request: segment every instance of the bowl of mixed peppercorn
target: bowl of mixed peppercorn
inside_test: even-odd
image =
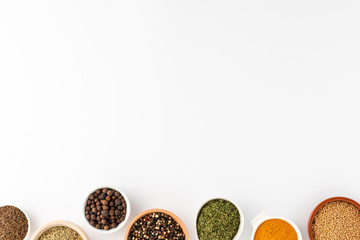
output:
[[[169,211],[161,209],[151,209],[141,213],[134,218],[130,223],[125,234],[125,240],[141,240],[145,239],[150,240],[166,239],[171,240],[189,240],[187,230],[183,222],[176,215]]]

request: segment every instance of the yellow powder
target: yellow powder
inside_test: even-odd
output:
[[[296,232],[294,228],[287,222],[283,220],[279,219],[271,219],[263,222],[258,228],[255,234],[254,240],[298,240],[298,237]]]

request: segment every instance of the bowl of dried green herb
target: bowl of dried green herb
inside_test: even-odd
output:
[[[243,230],[244,224],[244,216],[242,211],[237,205],[230,201],[222,198],[214,198],[207,201],[201,206],[199,211],[197,215],[196,224],[197,235],[199,240],[235,240],[239,238]]]
[[[66,221],[60,220],[56,220],[58,221],[53,221],[46,224],[39,228],[33,235],[31,239],[32,240],[60,240],[58,239],[67,240],[88,240],[88,238],[84,231],[79,227],[73,223]]]

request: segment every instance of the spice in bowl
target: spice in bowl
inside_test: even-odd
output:
[[[154,212],[145,215],[137,220],[131,227],[128,235],[127,240],[141,240],[145,239],[150,240],[166,239],[171,240],[185,240],[186,238],[185,234],[183,230],[179,224],[169,215],[162,212]]]
[[[67,221],[61,220],[56,220],[58,221],[54,221],[47,223],[36,230],[36,232],[32,235],[31,240],[88,240],[87,236],[83,230],[73,223]]]
[[[90,194],[87,200],[86,205],[84,211],[86,218],[90,224],[98,229],[108,230],[116,228],[118,225],[124,221],[127,213],[127,205],[125,199],[120,192],[109,188],[101,188]]]
[[[311,228],[314,240],[336,240],[341,239],[360,240],[360,210],[354,205],[348,202],[344,201],[332,201],[327,203],[318,210],[315,215],[313,219]]]
[[[13,206],[2,206],[4,207],[0,207],[0,240],[23,240],[26,236],[28,232],[29,227],[29,223],[25,213],[18,208]]]
[[[292,226],[291,224],[284,220],[280,219],[269,219],[260,224],[255,233],[254,240],[268,240],[272,239],[281,240],[297,240],[298,236],[296,231]]]
[[[236,235],[239,229],[240,225],[240,214],[238,208],[234,204],[227,200],[221,199],[214,199],[206,203],[201,209],[198,215],[197,219],[197,223],[196,227],[199,240],[232,240]]]
[[[60,240],[58,239],[65,240],[83,240],[79,233],[74,230],[71,228],[64,226],[55,226],[45,231],[38,239],[39,240]]]

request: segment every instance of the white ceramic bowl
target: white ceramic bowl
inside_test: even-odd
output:
[[[239,228],[237,233],[234,237],[233,240],[235,240],[239,239],[242,233],[244,226],[244,215],[242,211],[238,205],[232,201],[224,198],[218,197],[217,198],[213,198],[205,202],[199,209],[196,216],[195,227],[198,240],[199,239],[197,231],[197,220],[200,213],[203,207],[209,202],[213,200],[217,200],[220,199],[228,201],[235,205],[235,206],[238,210],[240,215],[240,221]]]
[[[28,224],[28,230],[26,236],[23,238],[26,239],[29,237],[29,232],[30,234],[31,228],[30,219],[25,211],[19,207],[9,204],[7,204],[0,206],[1,207],[10,206],[15,207],[22,211],[26,217]]]
[[[116,188],[107,186],[103,187],[99,187],[90,192],[86,198],[84,202],[83,209],[82,207],[83,215],[85,220],[91,228],[100,233],[107,234],[113,233],[119,230],[124,227],[126,223],[130,216],[130,211],[131,207],[130,206],[130,202],[127,196],[121,191]],[[87,201],[90,195],[90,194],[94,193],[97,189],[102,189],[104,188],[111,189],[117,191],[122,195],[125,200],[126,204],[126,213],[124,221],[123,221],[115,228],[109,230],[99,229],[98,229],[90,224],[90,222],[86,219],[84,211],[87,204]]]
[[[53,221],[46,224],[40,227],[33,235],[31,239],[32,240],[38,240],[38,239],[44,232],[53,227],[62,226],[68,227],[79,233],[79,234],[83,240],[88,240],[88,238],[84,231],[79,227],[73,223],[66,221],[60,220],[56,220],[58,221]]]
[[[297,234],[298,238],[298,240],[302,240],[301,232],[300,231],[296,224],[286,218],[274,216],[270,216],[265,213],[260,213],[259,215],[254,218],[251,222],[252,226],[253,226],[253,230],[251,239],[254,240],[255,234],[259,226],[264,222],[271,219],[279,219],[283,220],[287,222],[293,227]]]

